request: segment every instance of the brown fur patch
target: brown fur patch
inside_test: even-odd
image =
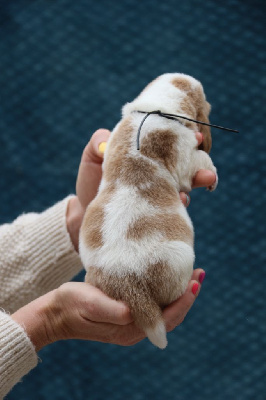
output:
[[[198,124],[199,130],[203,135],[203,141],[199,147],[200,150],[204,150],[205,152],[210,153],[211,148],[212,144],[212,140],[210,127],[205,125]],[[208,123],[210,122],[208,116],[208,111],[206,110],[207,106],[205,104],[205,107],[204,107],[198,111],[197,118],[197,120]]]
[[[136,158],[129,156],[122,160],[121,165],[121,169],[119,177],[122,183],[129,185],[133,185],[137,187],[142,186],[140,185],[147,184],[152,179],[157,169],[154,165],[147,160],[140,158]]]
[[[85,242],[90,248],[95,249],[101,247],[103,244],[102,232],[101,230],[103,225],[104,217],[104,206],[109,200],[114,190],[114,187],[110,186],[105,188],[96,199],[92,201],[90,205],[87,209],[82,223],[82,230],[84,237]]]
[[[178,298],[182,294],[179,292],[181,284],[179,286],[178,284],[181,280],[181,276],[178,276],[176,271],[169,267],[167,263],[162,261],[149,265],[144,276],[145,281],[153,297],[158,305],[163,308]]]
[[[188,95],[186,95],[186,97],[181,101],[180,106],[182,113],[193,119],[196,119],[197,111],[193,103]],[[196,130],[197,128],[197,124],[191,121],[189,121],[181,119],[182,122],[187,128]]]
[[[83,225],[82,232],[83,230],[84,238],[85,242],[89,247],[94,249],[102,246],[103,244],[101,229],[103,224],[104,214],[103,206],[98,203],[92,204],[88,208],[84,217],[82,225]]]
[[[210,104],[206,101],[204,93],[201,85],[193,89],[192,88],[190,82],[185,78],[175,78],[172,82],[175,86],[186,93],[186,95],[182,101],[180,106],[183,113],[187,114],[191,118],[207,123],[209,123]],[[202,143],[198,148],[208,153],[210,152],[212,143],[210,127],[204,125],[193,123],[194,122],[185,121],[184,123],[188,128],[202,132],[204,139]],[[178,113],[181,110],[177,110]]]
[[[110,145],[105,161],[105,166],[103,176],[107,182],[114,182],[117,178],[122,168],[122,161],[129,152],[133,130],[131,123],[131,117],[126,117],[128,118],[123,119],[117,131],[114,132],[110,139]]]
[[[130,122],[131,118],[130,117],[123,120],[118,130],[112,139],[105,164],[104,178],[109,182],[113,182],[119,179],[123,184],[136,186],[136,187],[149,182],[152,180],[157,169],[149,160],[142,158],[135,158],[129,155],[132,136],[134,132],[133,128]]]
[[[140,151],[143,155],[151,159],[162,162],[165,166],[170,172],[174,172],[176,169],[178,154],[178,140],[176,135],[170,130],[159,130],[159,129],[149,133],[142,141]]]
[[[146,188],[139,188],[139,191],[142,197],[146,199],[151,205],[156,206],[161,208],[168,207],[180,204],[181,202],[178,191],[164,179],[159,177],[154,176],[150,182],[150,185]]]
[[[150,264],[144,274],[139,275],[135,273],[128,273],[121,276],[114,274],[109,274],[95,267],[90,267],[85,277],[85,281],[97,287],[110,297],[116,300],[120,300],[128,304],[136,324],[142,328],[155,326],[158,321],[162,316],[161,309],[173,301],[181,295],[178,283],[182,279],[164,262],[159,262],[155,264]]]
[[[196,112],[195,119],[206,123],[210,122],[208,117],[210,111],[210,107],[209,103],[205,100],[205,96],[201,85],[194,90],[189,93],[188,92],[188,96],[194,104]],[[208,153],[210,152],[211,148],[211,143],[212,143],[210,127],[205,125],[197,124],[197,130],[203,134],[203,139],[204,139],[202,143],[199,147],[199,149],[203,150]]]
[[[208,116],[209,116],[210,108],[210,104],[206,101],[205,96],[203,90],[201,86],[198,86],[197,88],[192,91],[188,93],[188,97],[190,98],[193,103],[196,110],[196,112],[195,119],[203,122],[208,123],[210,122]],[[204,151],[208,153],[210,152],[211,148],[211,143],[212,143],[210,127],[205,125],[198,124],[198,129],[203,135],[204,140],[203,141],[199,148]]]
[[[143,237],[151,235],[156,232],[160,232],[162,235],[162,240],[178,241],[182,241],[191,245],[193,245],[193,232],[187,224],[185,220],[178,214],[158,214],[154,216],[145,216],[140,218],[128,227],[127,238],[132,240],[142,240]]]
[[[187,78],[183,77],[178,77],[180,78],[175,78],[172,80],[172,84],[179,89],[186,92],[191,90],[191,84]]]

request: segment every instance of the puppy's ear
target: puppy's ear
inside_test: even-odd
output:
[[[199,131],[203,134],[203,141],[199,147],[199,149],[204,151],[208,153],[210,153],[211,148],[212,144],[212,140],[210,128],[209,126],[199,124],[198,127],[199,127]],[[208,117],[211,109],[210,105],[205,99],[200,105],[196,119],[203,122],[208,123],[210,122]]]

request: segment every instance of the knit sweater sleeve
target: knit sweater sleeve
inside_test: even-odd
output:
[[[0,299],[0,307],[9,312],[12,313],[29,302],[68,281],[76,275],[82,268],[81,260],[75,250],[67,230],[66,223],[66,209],[71,196],[53,206],[40,214],[35,213],[25,214],[16,219],[12,224],[5,224],[0,227],[0,280],[1,284]]]
[[[0,312],[0,399],[3,399],[5,395],[9,392],[16,383],[33,368],[37,365],[38,359],[34,348],[30,340],[22,327],[18,324],[8,315],[1,311]]]
[[[76,275],[82,268],[81,260],[75,250],[69,236],[66,225],[66,212],[70,196],[42,213],[35,213],[25,214],[21,216],[11,224],[5,224],[0,227],[0,280],[1,284],[0,297],[0,345],[0,398],[2,399],[21,378],[37,365],[37,355],[31,342],[23,328],[8,315],[12,313],[29,302],[68,281]]]

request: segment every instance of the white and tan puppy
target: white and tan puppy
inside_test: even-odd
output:
[[[162,317],[162,309],[184,293],[192,274],[194,259],[194,252],[193,248],[194,234],[192,223],[179,197],[179,191],[191,191],[192,179],[199,169],[208,169],[217,172],[208,154],[211,147],[211,135],[208,127],[184,120],[174,121],[155,114],[149,115],[141,129],[139,150],[137,150],[137,132],[145,115],[138,111],[148,112],[158,110],[167,113],[177,114],[207,123],[210,106],[207,102],[201,85],[198,81],[187,75],[173,73],[160,76],[146,87],[134,101],[124,106],[122,119],[113,130],[106,149],[103,166],[103,175],[97,196],[88,207],[82,224],[80,236],[80,255],[87,272],[85,281],[97,287],[114,299],[123,301],[129,305],[136,324],[143,329],[152,343],[160,348],[165,348],[167,344],[165,324]],[[199,129],[203,134],[204,138],[200,151],[195,135]],[[211,190],[215,189],[217,181]]]

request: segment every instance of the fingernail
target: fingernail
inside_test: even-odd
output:
[[[195,296],[197,292],[198,291],[199,285],[198,283],[194,283],[192,287],[192,292]]]
[[[186,195],[186,207],[188,207],[190,203],[190,197],[187,193]]]
[[[98,147],[99,152],[102,154],[104,153],[106,148],[107,142],[101,142]]]
[[[199,281],[201,285],[204,280],[206,273],[205,272],[201,272],[200,276],[199,277]]]

